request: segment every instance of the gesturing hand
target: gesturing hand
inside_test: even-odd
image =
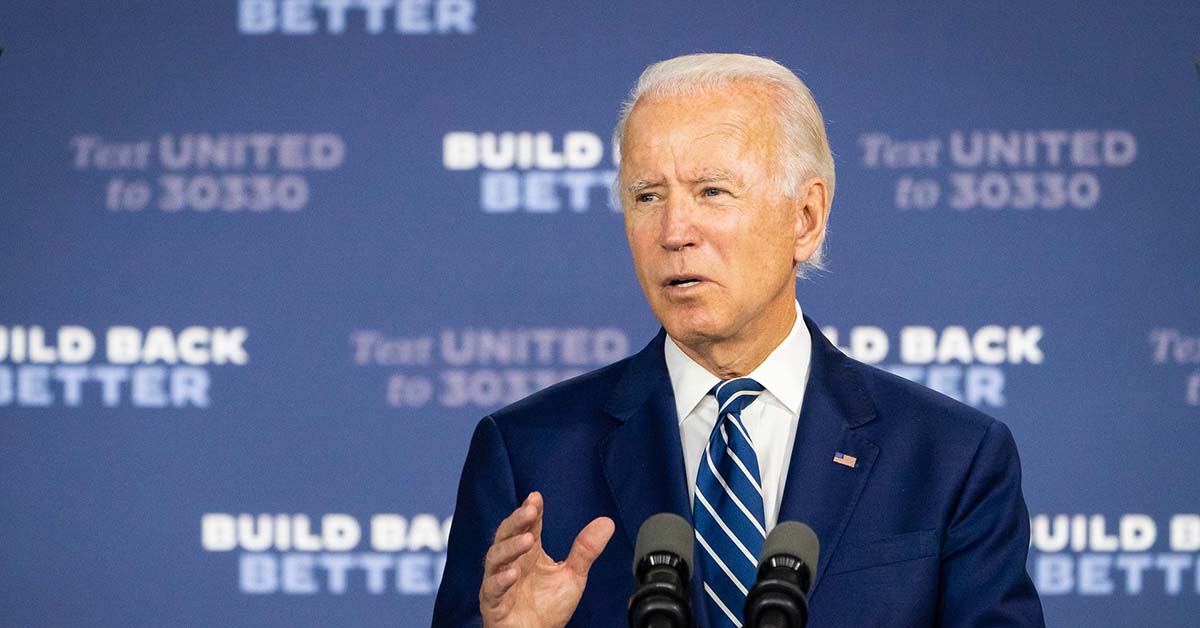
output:
[[[556,562],[545,553],[541,541],[544,506],[541,494],[532,491],[521,506],[499,525],[492,545],[485,558],[483,579],[479,597],[484,628],[561,628],[570,620],[583,593],[590,567],[606,546],[615,529],[613,521],[605,516],[593,520],[578,534],[565,561]]]

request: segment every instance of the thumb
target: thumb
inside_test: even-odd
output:
[[[599,517],[588,524],[577,536],[565,561],[566,566],[579,576],[586,577],[593,563],[604,549],[615,531],[615,523],[608,517]]]

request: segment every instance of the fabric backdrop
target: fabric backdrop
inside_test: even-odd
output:
[[[609,139],[620,102],[646,64],[682,53],[728,51],[768,55],[800,73],[824,111],[838,170],[825,272],[799,285],[801,305],[846,352],[973,404],[1009,424],[1019,443],[1034,534],[1029,565],[1052,626],[1196,626],[1200,599],[1200,3],[1182,1],[1058,3],[546,2],[479,0],[217,0],[202,2],[8,2],[0,6],[0,529],[0,626],[427,626],[468,437],[479,417],[529,392],[637,351],[658,330],[632,272],[620,214],[606,200],[615,158]]]

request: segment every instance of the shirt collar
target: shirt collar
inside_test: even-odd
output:
[[[803,313],[797,301],[796,306],[797,318],[789,334],[748,377],[755,379],[794,415],[798,416],[807,380],[811,351],[811,337],[803,320]],[[664,355],[675,399],[678,419],[681,423],[700,403],[719,379],[689,357],[668,334],[668,342],[664,342]]]

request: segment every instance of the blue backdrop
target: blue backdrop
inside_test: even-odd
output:
[[[770,56],[800,73],[824,110],[839,176],[828,236],[828,271],[799,285],[801,304],[846,351],[971,403],[1009,423],[1019,443],[1034,534],[1029,566],[1052,626],[1195,626],[1200,607],[1200,206],[1200,5],[1193,2],[979,3],[620,2],[553,3],[477,0],[223,0],[216,2],[9,2],[0,10],[0,453],[0,626],[420,626],[428,623],[467,439],[479,416],[539,388],[634,352],[658,329],[633,276],[620,215],[604,191],[615,170],[609,136],[622,98],[648,63],[687,52],[734,51]]]

